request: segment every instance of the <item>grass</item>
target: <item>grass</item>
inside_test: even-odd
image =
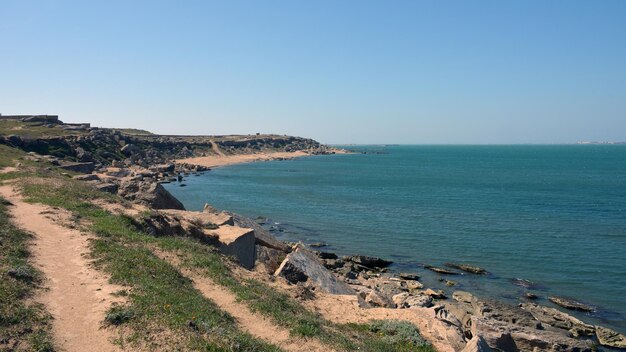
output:
[[[73,180],[61,179],[53,183],[23,182],[23,193],[32,201],[66,208],[89,222],[89,230],[96,234],[97,238],[93,243],[93,255],[98,266],[111,274],[111,282],[128,287],[124,292],[129,304],[112,307],[106,319],[109,324],[131,327],[132,334],[125,339],[125,343],[145,341],[148,337],[158,333],[158,326],[164,326],[173,334],[180,337],[169,342],[181,340],[184,344],[176,342],[174,347],[184,349],[219,350],[236,346],[235,350],[256,351],[277,350],[274,346],[267,345],[237,330],[231,317],[201,295],[175,266],[155,256],[151,249],[155,248],[179,255],[180,266],[197,271],[230,290],[253,310],[269,318],[275,323],[289,329],[292,335],[308,338],[313,337],[338,350],[379,352],[388,351],[414,351],[431,352],[435,349],[423,340],[415,326],[407,322],[383,321],[364,324],[334,324],[306,308],[295,299],[257,280],[247,279],[238,280],[225,263],[225,258],[217,253],[215,249],[190,238],[172,237],[155,237],[143,232],[138,222],[131,218],[111,214],[93,205],[92,200],[100,198],[116,201],[114,196],[104,194]]]
[[[73,212],[88,223],[88,229],[97,236],[91,244],[93,257],[98,268],[110,274],[112,283],[125,286],[127,304],[112,306],[105,319],[107,324],[127,327],[132,332],[117,341],[121,345],[133,344],[154,349],[220,351],[280,351],[278,347],[263,342],[237,329],[234,319],[205,297],[193,287],[192,282],[181,274],[175,267],[154,255],[147,245],[155,239],[137,231],[131,219],[112,214],[93,205],[90,201],[97,198],[105,199],[111,197],[74,181],[61,179],[54,182],[34,182],[26,180],[22,183],[24,194],[32,201],[65,208]]]
[[[56,125],[50,128],[39,123],[31,122],[25,122],[14,120],[0,120],[0,135],[15,135],[23,137],[39,138],[42,137],[53,137],[85,134],[84,131],[63,130],[60,126]]]
[[[7,202],[0,198],[0,350],[17,351],[55,351],[50,334],[51,324],[51,317],[42,305],[30,300],[40,287],[42,282],[42,274],[31,265],[28,246],[31,236],[13,226],[10,222],[7,212]]]

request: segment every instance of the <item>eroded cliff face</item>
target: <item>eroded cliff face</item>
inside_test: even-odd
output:
[[[331,149],[311,139],[289,136],[267,135],[233,136],[172,136],[150,135],[135,135],[124,133],[118,130],[90,128],[76,134],[71,134],[60,136],[51,136],[41,135],[34,137],[23,135],[0,134],[0,144],[4,144],[42,155],[50,155],[70,161],[81,162],[95,162],[106,166],[116,161],[126,161],[127,166],[131,164],[145,166],[152,165],[173,159],[220,154],[246,154],[262,152],[279,151],[289,152],[294,151],[304,151],[314,154],[326,154]]]

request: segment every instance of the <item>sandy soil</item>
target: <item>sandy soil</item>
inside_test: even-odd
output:
[[[53,334],[56,346],[65,351],[85,351],[94,348],[100,351],[115,351],[120,350],[111,343],[114,333],[101,327],[106,312],[113,302],[120,301],[110,294],[122,288],[108,283],[108,278],[93,269],[85,255],[89,251],[88,244],[89,236],[78,231],[61,226],[56,221],[63,221],[70,216],[64,211],[41,205],[25,203],[17,193],[9,186],[1,186],[0,194],[15,205],[8,208],[17,226],[36,235],[32,247],[35,265],[43,272],[47,280],[47,288],[37,300],[43,302],[53,317]]]
[[[201,276],[190,270],[180,269],[183,275],[184,275],[192,280],[196,289],[201,292],[204,296],[217,304],[220,308],[228,313],[235,318],[240,329],[249,333],[254,336],[276,345],[287,351],[317,352],[328,351],[333,351],[327,346],[323,345],[318,341],[311,339],[305,340],[303,339],[290,337],[289,330],[276,325],[268,319],[261,315],[253,312],[243,303],[238,302],[236,296],[229,290],[217,284],[207,277]],[[178,260],[172,255],[155,250],[154,254],[178,267]]]
[[[270,153],[268,152],[252,154],[232,155],[225,155],[221,152],[220,155],[215,155],[203,157],[196,157],[176,160],[175,163],[198,165],[211,168],[236,164],[243,163],[281,159],[290,159],[309,155],[308,153],[301,151],[297,151],[295,152],[274,152]]]
[[[15,167],[10,167],[10,166],[8,167],[0,168],[0,174],[4,173],[8,173],[17,171],[18,169]]]

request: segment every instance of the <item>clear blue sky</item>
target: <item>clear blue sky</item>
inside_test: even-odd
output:
[[[0,0],[0,113],[55,113],[68,122],[91,122],[99,126],[144,128],[155,132],[177,134],[275,133],[305,136],[329,143],[550,143],[584,140],[626,140],[626,0],[578,1],[259,1],[24,1]]]

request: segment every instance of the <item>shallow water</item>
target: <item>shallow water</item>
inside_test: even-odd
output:
[[[512,278],[528,279],[540,285],[533,291],[544,297],[550,294],[570,296],[596,306],[599,311],[589,314],[573,313],[585,320],[600,323],[626,333],[626,145],[570,145],[566,146],[375,146],[351,147],[356,150],[377,153],[310,157],[293,160],[256,163],[219,168],[200,176],[186,178],[184,188],[174,183],[165,186],[190,209],[200,210],[205,202],[252,217],[263,216],[284,224],[284,231],[276,234],[285,239],[329,243],[328,249],[343,254],[366,254],[394,259],[397,270],[414,271],[422,275],[425,284],[440,285],[438,277],[420,267],[424,263],[441,266],[446,262],[470,263],[487,269],[491,274],[486,277],[467,275],[449,278],[459,282],[459,288],[517,303],[524,289],[511,283]],[[545,299],[540,304],[551,305]]]

